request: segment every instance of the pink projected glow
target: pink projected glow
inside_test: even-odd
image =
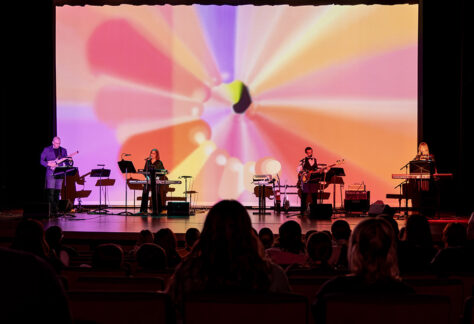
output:
[[[122,154],[127,152],[137,168],[142,168],[150,150],[157,147],[171,180],[186,174],[192,176],[190,189],[197,191],[197,203],[212,204],[223,198],[237,199],[246,204],[257,205],[251,182],[253,174],[278,173],[284,185],[297,183],[296,165],[304,155],[304,147],[312,145],[319,163],[330,163],[345,158],[345,184],[365,181],[373,199],[384,199],[386,193],[393,193],[396,182],[390,178],[416,152],[417,98],[417,5],[381,6],[311,6],[299,7],[277,6],[121,6],[115,7],[57,7],[57,109],[58,133],[66,149],[82,151],[74,161],[83,175],[101,163],[112,170],[111,177],[117,180],[115,186],[107,189],[108,204],[124,204],[124,177],[116,165]],[[249,91],[251,102],[241,114],[235,113],[232,106],[242,98],[244,85]],[[92,194],[83,203],[95,204],[100,196],[94,179],[86,178],[84,189],[92,189]],[[173,196],[183,196],[184,185],[177,185]],[[298,204],[296,197],[290,196],[292,205]],[[129,194],[129,204],[133,204],[133,194]]]

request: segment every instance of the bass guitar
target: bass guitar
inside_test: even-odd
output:
[[[316,170],[308,171],[301,171],[299,174],[299,178],[302,183],[306,183],[310,181],[313,174],[321,174],[325,172],[327,170],[331,169],[331,168],[344,163],[344,159],[340,159],[342,160],[337,160],[336,162],[332,164]]]
[[[72,160],[72,157],[79,153],[79,151],[76,151],[63,158],[53,160],[49,161],[48,160],[48,165],[50,169],[54,171],[57,166],[59,166],[59,164],[67,160]]]

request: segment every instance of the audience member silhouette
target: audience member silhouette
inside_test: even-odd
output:
[[[394,231],[396,241],[398,243],[400,232],[399,227],[397,222],[393,217],[393,215],[384,213],[377,216],[378,217],[382,218],[388,221],[392,227]]]
[[[162,271],[166,269],[167,265],[167,260],[166,253],[164,249],[158,245],[153,243],[143,243],[138,249],[136,253],[136,258],[139,270],[144,271],[148,271],[152,272],[157,271]]]
[[[351,230],[348,222],[344,220],[336,220],[331,226],[331,231],[333,238],[333,245],[332,254],[328,262],[330,266],[331,266],[338,270],[343,271],[347,271],[348,265],[347,255],[349,238],[351,234]]]
[[[399,268],[402,273],[411,272],[422,272],[429,271],[431,261],[436,253],[435,249],[433,246],[432,237],[429,224],[427,219],[424,215],[414,214],[408,217],[405,228],[405,240],[400,241],[398,247]]]
[[[273,246],[274,238],[274,234],[270,228],[266,227],[265,227],[261,229],[260,230],[258,234],[260,240],[264,248],[264,249],[268,249],[272,247]]]
[[[444,227],[443,236],[444,248],[437,253],[432,262],[433,269],[435,272],[444,274],[452,272],[474,272],[474,253],[472,248],[466,246],[467,242],[466,228],[461,223],[449,223]]]
[[[223,200],[212,207],[207,215],[201,235],[191,252],[177,268],[169,283],[167,290],[179,311],[183,312],[183,301],[186,296],[193,293],[203,292],[289,292],[288,280],[282,269],[265,258],[264,251],[259,239],[252,230],[250,218],[246,209],[239,202],[232,200]]]
[[[303,264],[306,262],[307,257],[305,253],[305,247],[302,241],[302,234],[301,227],[296,221],[287,221],[280,226],[279,231],[279,238],[277,243],[271,248],[266,250],[267,255],[271,258],[272,261],[280,265]]]
[[[309,239],[309,238],[312,234],[317,232],[316,230],[310,229],[312,230],[308,230],[305,235],[305,244],[307,247],[307,243]]]
[[[60,260],[64,266],[68,267],[70,264],[70,258],[78,255],[77,251],[71,247],[67,246],[62,243],[63,237],[64,237],[62,229],[58,226],[50,226],[45,232],[45,239],[47,243],[51,250],[53,250],[56,255]]]
[[[332,269],[328,262],[331,256],[333,247],[331,237],[327,233],[323,232],[315,232],[308,238],[307,244],[308,264],[310,268],[319,270],[322,272],[332,272]]]
[[[181,258],[177,251],[177,240],[175,234],[169,228],[165,228],[159,230],[155,235],[154,239],[154,243],[160,246],[165,250],[167,257],[167,263],[169,267],[173,268],[177,266],[181,262]]]
[[[350,274],[345,276],[340,276],[330,280],[323,285],[317,294],[315,302],[313,305],[313,314],[318,323],[320,320],[324,324],[324,297],[334,293],[377,294],[384,293],[382,294],[414,293],[413,289],[402,282],[399,276],[395,238],[393,230],[390,224],[385,220],[381,218],[369,218],[359,223],[355,228],[351,235],[349,242],[349,266]]]
[[[191,252],[192,249],[196,241],[199,239],[200,235],[200,231],[196,228],[190,228],[186,231],[185,236],[185,245],[184,249],[182,249],[178,250],[179,255],[183,258],[184,257]]]
[[[33,254],[6,248],[0,248],[0,258],[2,265],[0,268],[0,300],[1,304],[0,323],[36,323],[67,324],[72,322],[67,299],[61,283],[52,267],[44,259]]]
[[[111,243],[105,243],[107,244],[102,244],[96,247],[93,253],[92,260],[92,268],[99,270],[122,270],[124,266],[124,254],[123,250],[119,245]]]
[[[154,243],[154,235],[150,230],[144,229],[145,230],[141,230],[138,236],[137,242],[136,243],[132,250],[129,251],[129,255],[134,256],[135,256],[137,251],[140,247],[142,245],[148,243]]]
[[[37,220],[31,219],[22,219],[17,226],[15,236],[11,248],[17,250],[23,251],[35,254],[37,256],[42,258],[51,264],[55,271],[59,273],[63,266],[61,262],[54,252],[54,251],[50,249],[45,239],[45,232],[42,223]]]

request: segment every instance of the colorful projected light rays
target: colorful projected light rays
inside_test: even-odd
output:
[[[125,181],[116,164],[122,153],[129,153],[137,168],[142,168],[151,148],[158,148],[171,180],[187,174],[194,177],[190,189],[198,191],[198,203],[211,204],[225,197],[256,205],[257,200],[253,195],[252,174],[279,173],[283,184],[296,184],[296,164],[303,157],[305,146],[312,146],[320,163],[332,163],[338,159],[345,158],[346,184],[365,181],[374,199],[381,199],[397,185],[389,176],[415,154],[417,114],[417,6],[312,6],[300,7],[278,6],[176,6],[61,7],[57,9],[57,102],[58,134],[66,148],[80,150],[75,163],[83,174],[101,163],[112,169],[111,177],[117,179],[115,186],[108,189],[108,203],[123,203]],[[95,203],[99,197],[92,178],[85,186],[94,192],[84,203]],[[176,187],[175,196],[182,195],[185,185]],[[134,195],[129,194],[130,204]]]

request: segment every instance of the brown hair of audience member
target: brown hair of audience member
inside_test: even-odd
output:
[[[302,233],[301,226],[295,221],[291,220],[282,224],[279,228],[279,233],[278,246],[281,250],[296,254],[305,253],[305,246],[302,240]]]
[[[154,234],[149,230],[143,229],[145,230],[141,230],[138,237],[137,244],[139,246],[146,243],[153,243],[154,241]]]
[[[182,263],[179,270],[191,276],[193,281],[198,287],[193,287],[199,290],[218,290],[224,288],[228,289],[233,287],[240,290],[266,291],[270,284],[268,276],[270,270],[268,262],[264,258],[264,251],[259,239],[252,229],[250,218],[245,207],[235,200],[223,200],[213,206],[207,216],[199,239],[191,252]]]
[[[262,227],[264,228],[261,228],[258,234],[260,240],[264,248],[267,249],[272,247],[274,242],[274,235],[271,229],[267,227]]]
[[[188,228],[185,234],[185,238],[186,248],[188,248],[190,251],[194,245],[199,239],[201,233],[200,232],[197,228]]]
[[[385,220],[381,218],[371,218],[362,221],[355,227],[350,237],[348,253],[350,271],[354,274],[361,276],[369,283],[373,283],[382,280],[399,279],[399,272],[397,256],[396,243],[393,230],[390,224]]]
[[[136,253],[136,257],[138,265],[144,270],[164,270],[167,265],[167,258],[166,253],[164,249],[158,245],[153,243],[143,243],[138,249]]]
[[[112,243],[104,243],[106,244],[101,244],[95,248],[92,259],[92,264],[93,268],[102,269],[117,269],[115,270],[121,269],[123,265],[124,255],[123,250],[120,245]]]
[[[311,234],[307,240],[307,253],[309,258],[314,262],[318,262],[324,265],[327,264],[332,252],[332,239],[326,232],[322,231],[320,232],[315,232]]]
[[[458,223],[450,223],[445,226],[445,227],[443,231],[443,240],[445,244],[445,247],[458,247],[466,245],[467,239],[466,229],[462,224]]]
[[[411,214],[407,219],[405,229],[406,241],[410,242],[418,246],[423,247],[432,247],[433,243],[432,240],[432,236],[428,220],[425,216],[417,214]]]
[[[50,252],[49,247],[45,239],[45,234],[43,226],[41,222],[37,220],[31,219],[22,219],[18,224],[16,230],[15,236],[11,247],[14,249],[32,253],[43,258],[47,258]]]

